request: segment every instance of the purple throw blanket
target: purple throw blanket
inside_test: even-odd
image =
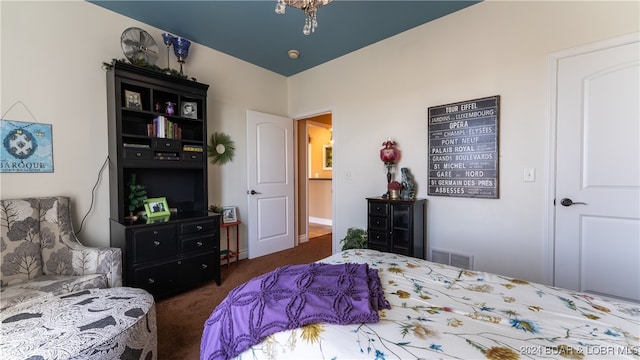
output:
[[[389,303],[385,300],[377,270],[369,268],[367,264],[333,264],[313,263],[311,264],[285,266],[250,280],[232,290],[222,302],[214,310],[205,324],[202,338],[200,355],[200,359],[227,359],[237,356],[269,335],[280,331],[292,329],[319,322],[338,324],[347,324],[367,322],[378,322],[378,309],[390,309]]]

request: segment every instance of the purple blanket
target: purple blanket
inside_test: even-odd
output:
[[[275,332],[292,329],[319,322],[338,324],[346,324],[378,321],[378,310],[383,308],[390,309],[389,303],[385,300],[377,270],[369,268],[367,264],[331,264],[314,263],[310,264],[285,266],[255,278],[233,289],[213,312],[205,323],[201,345],[200,359],[231,359]]]

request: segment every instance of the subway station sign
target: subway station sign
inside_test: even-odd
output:
[[[438,196],[488,198],[497,199],[499,195],[498,129],[499,121],[499,96],[493,96],[484,98],[431,107],[428,110],[428,196]]]

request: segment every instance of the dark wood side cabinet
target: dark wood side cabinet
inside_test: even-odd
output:
[[[406,200],[393,200],[380,197],[367,198],[368,214],[368,224],[367,228],[368,240],[368,248],[388,252],[426,259],[426,229],[425,225],[426,199]]]
[[[219,214],[208,214],[206,139],[206,110],[208,85],[116,61],[107,74],[109,172],[111,245],[123,249],[123,285],[145,288],[158,298],[177,293],[211,280],[220,284]],[[129,219],[128,184],[133,174],[137,183],[144,186],[149,198],[165,197],[172,212],[167,218],[150,218],[140,217],[136,220]],[[185,111],[194,108],[194,113]]]

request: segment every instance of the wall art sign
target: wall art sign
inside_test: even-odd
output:
[[[0,149],[0,172],[13,173],[21,172],[36,173],[49,173],[53,172],[52,138],[52,125],[38,123],[7,120],[2,119],[0,122],[0,141],[2,141],[2,145]]]
[[[499,195],[499,136],[499,95],[483,98],[453,103],[428,108],[428,196],[438,196],[484,198],[498,199]]]

